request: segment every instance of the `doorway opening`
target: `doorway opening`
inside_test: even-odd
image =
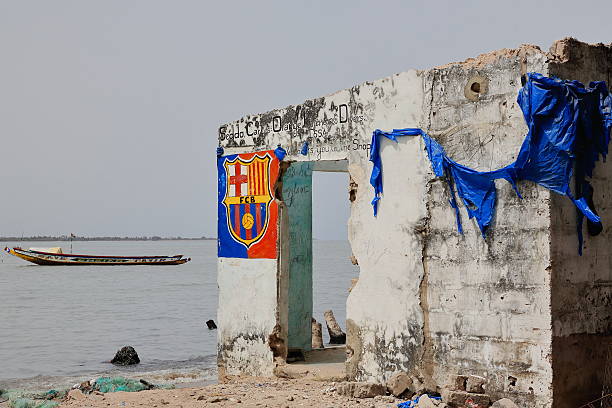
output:
[[[352,280],[358,277],[358,267],[351,263],[352,254],[348,240],[348,219],[350,211],[349,190],[349,178],[346,160],[341,161],[292,163],[283,175],[283,200],[287,206],[290,247],[288,307],[288,353],[287,360],[292,371],[303,371],[320,378],[336,379],[345,377],[346,344],[330,344],[330,338],[325,312],[331,310],[342,331],[346,332],[346,304]],[[313,318],[321,325],[323,348],[313,340]]]

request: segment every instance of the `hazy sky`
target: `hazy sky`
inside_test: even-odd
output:
[[[296,1],[72,0],[0,0],[0,235],[43,234],[216,236],[216,183],[215,154],[217,127],[242,116],[292,104],[411,68],[425,68],[528,42],[547,49],[554,40],[570,35],[589,42],[612,42],[612,1],[480,1],[446,1],[424,2],[394,1]],[[315,237],[345,238],[347,209],[325,201],[325,196],[345,200],[347,175],[318,175],[315,179]]]

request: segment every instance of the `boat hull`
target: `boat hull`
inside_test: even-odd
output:
[[[179,265],[190,261],[190,258],[183,258],[182,255],[168,256],[145,256],[143,257],[101,256],[66,254],[59,254],[25,250],[18,248],[5,248],[5,252],[38,265],[87,266],[91,265],[98,266],[137,265]]]

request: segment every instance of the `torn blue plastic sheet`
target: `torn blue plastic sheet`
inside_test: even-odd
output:
[[[578,228],[579,252],[582,252],[582,228],[583,216],[590,222],[590,229],[601,231],[601,221],[596,212],[592,200],[593,189],[587,178],[591,178],[597,160],[606,158],[612,125],[612,98],[608,92],[605,82],[592,82],[588,89],[578,82],[550,78],[531,72],[525,85],[519,92],[518,101],[529,129],[515,162],[501,169],[485,172],[473,170],[450,159],[440,145],[422,130],[417,128],[397,129],[390,132],[373,131],[370,156],[373,166],[370,182],[376,191],[372,203],[376,216],[378,202],[383,194],[382,173],[382,164],[380,156],[380,140],[382,136],[396,142],[398,136],[421,136],[424,140],[427,153],[436,176],[445,178],[449,186],[451,197],[450,203],[456,214],[458,229],[462,234],[461,220],[456,198],[457,194],[466,208],[469,218],[475,218],[484,238],[491,223],[495,209],[497,192],[494,183],[496,179],[505,179],[512,185],[518,195],[517,182],[521,180],[530,180],[571,199],[578,210]],[[569,186],[573,174],[574,180],[574,192]]]
[[[417,407],[419,401],[422,396],[423,395],[419,396],[415,396],[413,399],[397,404],[397,408],[413,408]],[[428,395],[429,399],[441,401],[441,397],[440,396],[436,396]]]
[[[309,146],[309,145],[308,141],[305,141],[301,149],[300,153],[305,156],[308,154]]]

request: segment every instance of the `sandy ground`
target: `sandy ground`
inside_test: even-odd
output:
[[[62,408],[87,407],[96,408],[119,407],[180,407],[185,408],[209,406],[214,407],[322,407],[326,408],[337,407],[366,407],[370,408],[393,407],[401,401],[391,396],[379,396],[374,398],[356,399],[338,395],[335,391],[336,383],[297,379],[244,378],[239,380],[232,380],[228,383],[211,385],[195,388],[185,388],[169,390],[154,390],[130,393],[126,392],[119,392],[103,394],[99,393],[86,395],[73,391],[66,401],[61,404]]]

